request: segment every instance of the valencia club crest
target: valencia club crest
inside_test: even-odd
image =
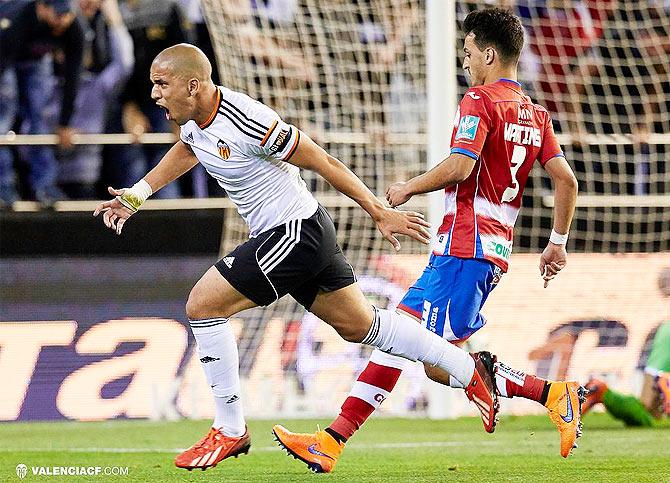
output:
[[[217,144],[218,152],[221,158],[225,160],[229,159],[230,153],[230,149],[226,142],[222,141],[224,140],[219,140]]]

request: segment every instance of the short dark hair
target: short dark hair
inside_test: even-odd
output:
[[[463,32],[467,35],[472,32],[475,36],[474,41],[478,48],[482,50],[487,47],[493,46],[501,56],[501,60],[506,64],[517,61],[519,57],[524,44],[524,31],[519,18],[510,10],[498,8],[488,8],[469,13],[463,23]]]

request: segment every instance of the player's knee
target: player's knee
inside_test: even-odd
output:
[[[208,318],[207,307],[204,297],[200,293],[197,287],[194,287],[191,291],[189,295],[188,299],[186,303],[185,309],[187,317],[192,320],[199,319]]]
[[[331,324],[340,336],[347,342],[360,343],[366,336],[370,328],[365,326],[365,324],[355,323],[350,320],[345,322],[333,324]]]
[[[351,328],[344,331],[341,335],[345,341],[356,343],[360,343],[364,339],[367,334],[367,330],[359,328]]]

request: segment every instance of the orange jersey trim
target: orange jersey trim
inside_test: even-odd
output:
[[[294,144],[289,152],[283,160],[285,161],[289,161],[292,156],[297,148],[298,145],[300,140],[300,131],[296,129],[297,133],[296,138]]]
[[[276,127],[278,123],[276,120],[275,120],[267,132],[260,144],[261,148],[262,147],[264,146]]]
[[[221,92],[219,88],[217,86],[217,92],[216,101],[213,110],[210,115],[204,123],[199,125],[199,129],[204,129],[208,127],[213,121],[218,111],[218,108],[221,102]]]

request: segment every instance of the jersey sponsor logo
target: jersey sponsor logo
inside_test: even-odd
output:
[[[524,123],[528,124],[532,123],[533,117],[531,112],[528,108],[520,106],[519,108],[518,117],[518,122],[520,123]]]
[[[222,260],[224,263],[228,268],[232,268],[232,267],[235,257],[230,256],[232,257],[224,257]]]
[[[455,140],[465,139],[468,140],[474,140],[476,136],[479,122],[481,117],[475,116],[466,115],[461,118],[456,135]]]
[[[200,362],[204,364],[220,360],[220,358],[213,357],[209,356],[206,356],[200,359]]]
[[[511,254],[511,247],[495,241],[491,240],[485,247],[485,251],[492,255],[495,254],[495,256],[508,260]]]
[[[218,152],[220,157],[225,160],[229,159],[230,153],[230,149],[226,142],[223,142],[225,141],[219,139],[217,145]]]
[[[517,144],[532,145],[536,147],[541,147],[541,137],[540,130],[536,128],[527,126],[522,126],[518,124],[505,122],[504,135],[505,140]]]
[[[477,100],[481,99],[481,96],[476,95],[474,92],[468,92],[467,95],[471,97],[473,100]]]
[[[283,150],[286,146],[290,137],[290,127],[289,129],[281,130],[277,136],[274,142],[269,149],[270,153],[274,154],[275,153]]]

